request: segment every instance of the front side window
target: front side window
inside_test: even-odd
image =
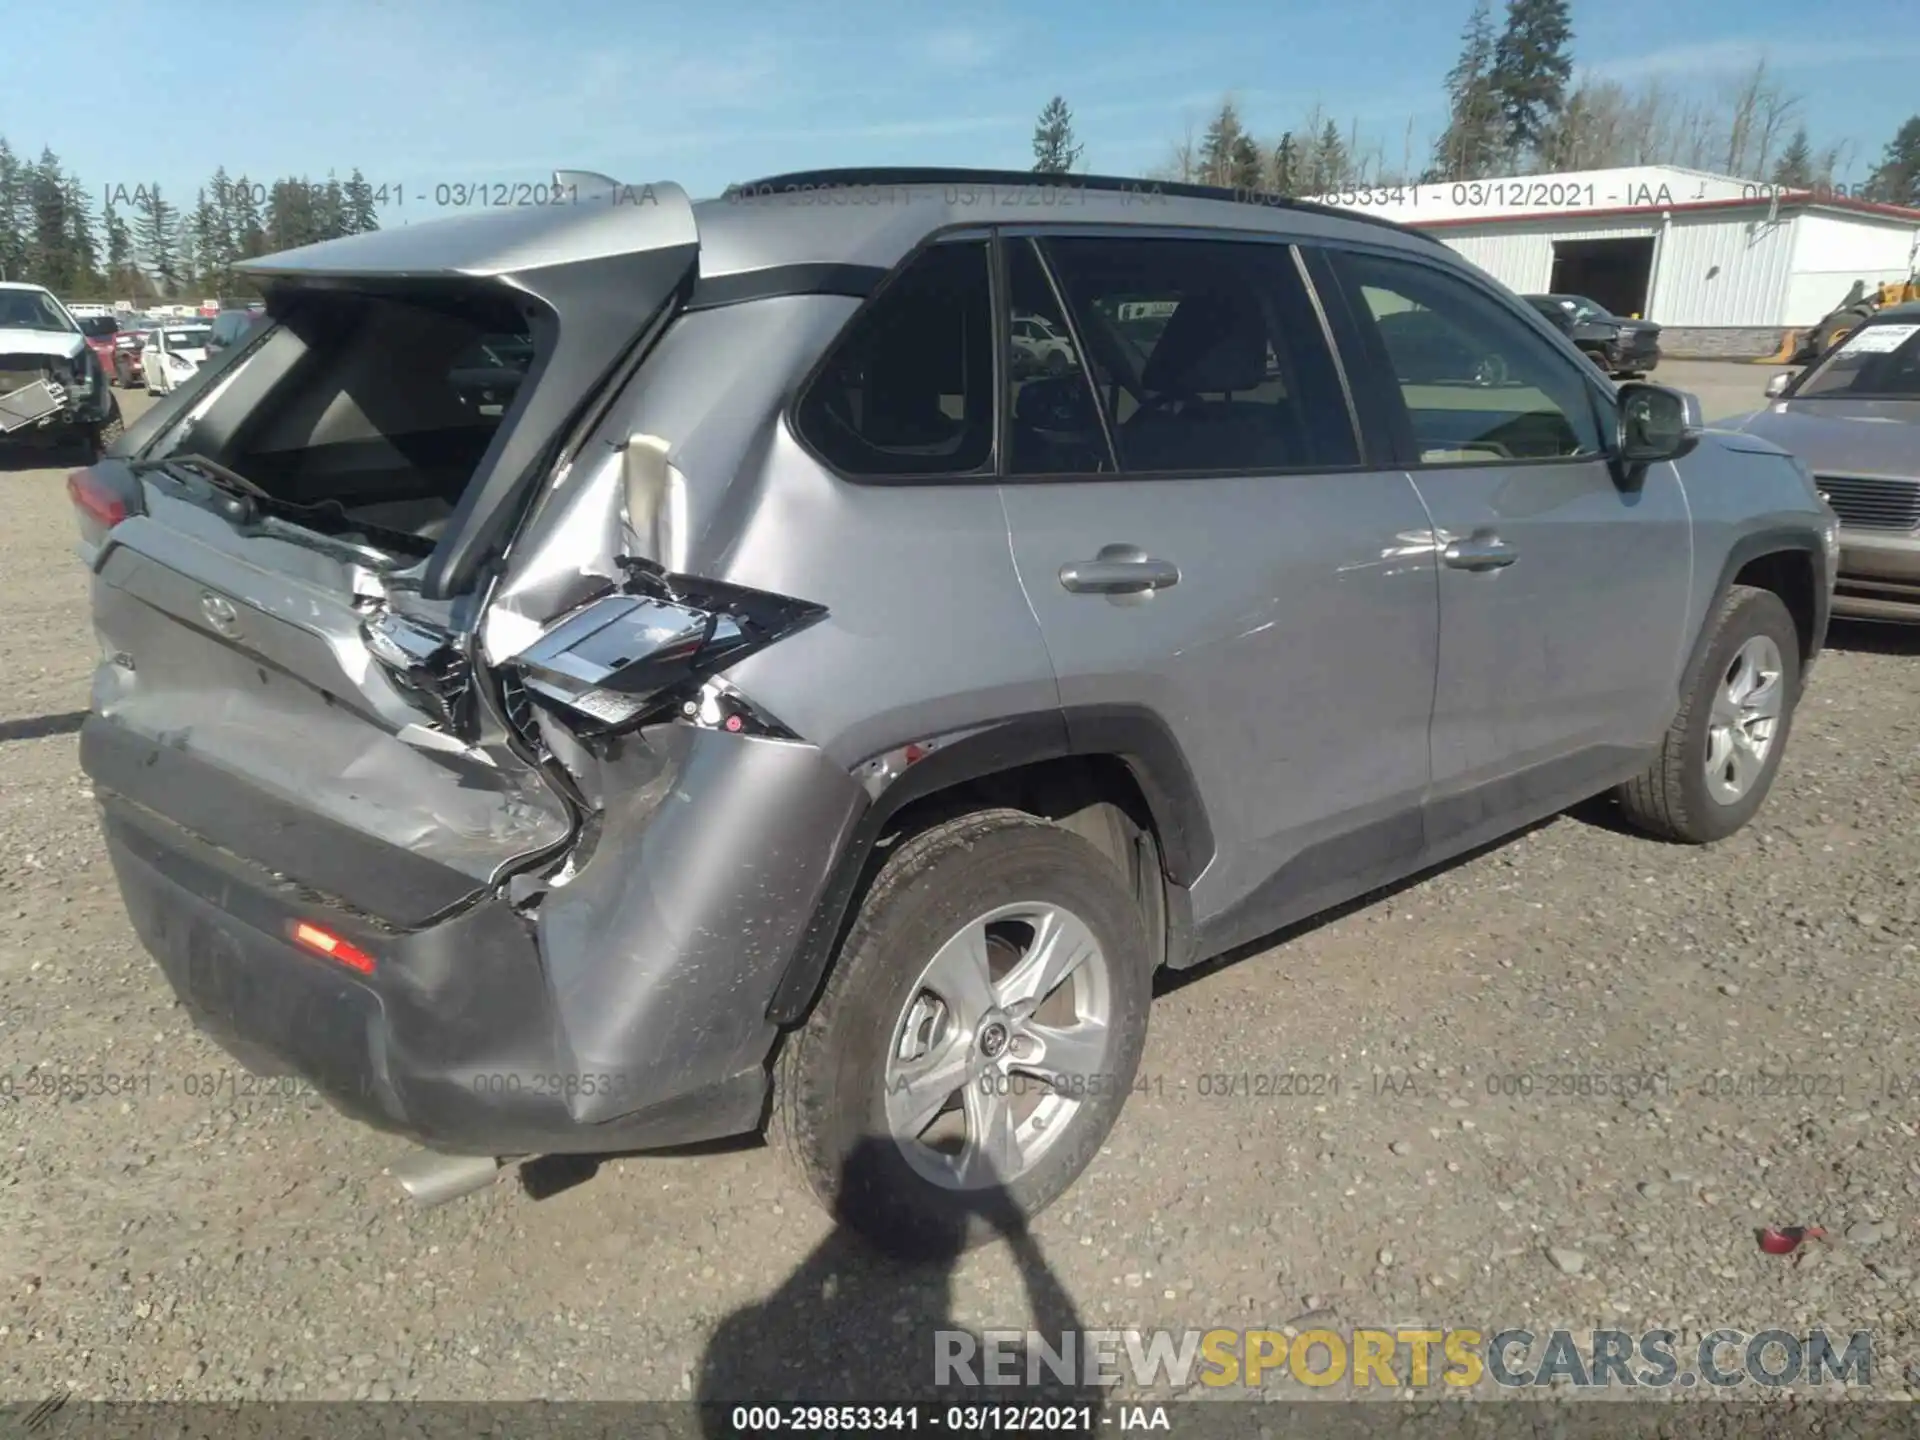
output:
[[[1426,265],[1363,253],[1335,253],[1335,264],[1358,304],[1358,322],[1371,325],[1377,352],[1390,367],[1408,414],[1421,464],[1481,464],[1511,460],[1533,461],[1600,455],[1603,448],[1591,390],[1572,362],[1469,283]]]
[[[994,427],[992,308],[987,246],[984,241],[937,243],[918,257],[858,314],[834,347],[796,410],[795,421],[801,435],[836,471],[857,476],[960,476],[980,473],[991,464]]]
[[[1120,465],[1126,471],[1246,472],[1340,468],[1360,461],[1342,385],[1316,311],[1288,245],[1261,242],[1109,237],[1058,237],[1045,241],[1045,252],[1065,292],[1112,429]]]

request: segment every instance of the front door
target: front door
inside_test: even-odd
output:
[[[1333,257],[1363,337],[1364,362],[1392,373],[1380,389],[1401,401],[1413,479],[1431,517],[1441,560],[1439,670],[1433,718],[1430,840],[1436,849],[1453,850],[1485,840],[1616,782],[1639,767],[1674,715],[1691,585],[1691,523],[1678,474],[1670,463],[1650,467],[1631,488],[1619,483],[1607,455],[1613,400],[1515,307],[1467,278],[1419,260],[1364,252]]]
[[[1434,677],[1435,571],[1421,502],[1403,469],[1366,467],[1327,336],[1292,246],[1265,237],[1193,239],[1065,233],[1003,240],[1008,314],[1040,316],[1067,344],[1055,374],[1015,367],[1004,452],[1005,500],[1019,574],[1049,647],[1070,729],[1111,708],[1148,713],[1166,729],[1194,774],[1208,812],[1215,854],[1190,888],[1203,949],[1238,944],[1411,866],[1422,847],[1420,800],[1429,780],[1427,737]]]

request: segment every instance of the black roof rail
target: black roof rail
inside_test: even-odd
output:
[[[1150,194],[1284,209],[1379,226],[1445,247],[1443,241],[1426,231],[1375,215],[1255,189],[1231,188],[1145,178],[1081,174],[1050,174],[1028,171],[956,167],[852,167],[798,172],[766,177],[728,187],[729,192],[797,191],[854,187],[973,185],[1005,188],[1062,186],[1102,192]]]

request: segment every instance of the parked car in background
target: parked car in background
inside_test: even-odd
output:
[[[1059,333],[1042,317],[1028,315],[1013,317],[1010,324],[1011,360],[1016,374],[1062,373],[1073,364],[1071,341]]]
[[[1920,302],[1875,310],[1807,371],[1774,375],[1766,389],[1772,405],[1726,425],[1790,449],[1811,469],[1817,485],[1840,520],[1840,564],[1833,612],[1856,618],[1920,622]]]
[[[265,320],[264,310],[242,309],[223,310],[212,320],[206,343],[208,354],[215,354],[236,342]]]
[[[116,338],[110,378],[111,382],[123,388],[130,388],[143,382],[142,355],[146,341],[153,327],[160,322],[149,316],[137,314],[123,317]]]
[[[789,174],[696,206],[676,185],[648,185],[650,203],[483,213],[334,240],[248,263],[274,318],[245,355],[185,383],[73,487],[101,653],[80,748],[131,922],[196,1020],[249,1064],[297,1072],[344,1110],[432,1147],[394,1167],[417,1197],[442,1200],[489,1182],[508,1158],[682,1145],[760,1128],[831,1212],[892,1248],[952,1251],[1054,1201],[1096,1155],[1138,1079],[1156,971],[1193,966],[1606,791],[1650,833],[1701,844],[1740,830],[1766,799],[1827,622],[1834,534],[1804,467],[1767,440],[1701,429],[1697,402],[1663,386],[1607,383],[1513,295],[1424,233],[1310,203],[1238,203],[1234,192],[1077,175],[1072,213],[1049,224],[1029,174],[922,170]],[[1011,321],[1034,316],[1076,341],[1065,370],[1007,386]],[[913,203],[793,210],[762,199],[883,188]],[[520,376],[512,404],[471,404],[475,371]],[[1152,303],[1158,334],[1122,336],[1124,303]]]
[[[120,317],[109,311],[103,314],[75,318],[87,343],[111,383],[114,371],[114,361],[122,323]]]
[[[1618,377],[1641,377],[1658,367],[1660,358],[1659,339],[1662,327],[1652,322],[1615,316],[1596,302],[1579,295],[1546,294],[1521,297],[1549,319],[1609,374]]]
[[[192,377],[209,356],[208,343],[213,326],[204,323],[171,321],[156,326],[147,333],[141,354],[143,383],[150,395],[167,394]]]
[[[0,445],[72,446],[91,461],[121,437],[121,411],[97,356],[81,326],[45,287],[15,282],[0,282]]]

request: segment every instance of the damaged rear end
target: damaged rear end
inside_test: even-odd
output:
[[[673,572],[648,538],[673,485],[663,442],[595,440],[608,409],[676,318],[698,268],[694,211],[678,188],[655,185],[541,210],[482,215],[331,242],[257,262],[270,320],[153,408],[123,450],[71,479],[102,653],[81,746],[134,927],[200,1023],[254,1069],[302,1073],[351,1114],[449,1151],[497,1155],[625,1149],[741,1132],[758,1123],[772,1032],[761,1005],[729,1005],[741,954],[785,957],[805,916],[766,923],[768,891],[818,888],[831,854],[720,854],[712,837],[777,804],[839,834],[859,803],[853,780],[726,684],[726,669],[821,616],[808,602]]]

